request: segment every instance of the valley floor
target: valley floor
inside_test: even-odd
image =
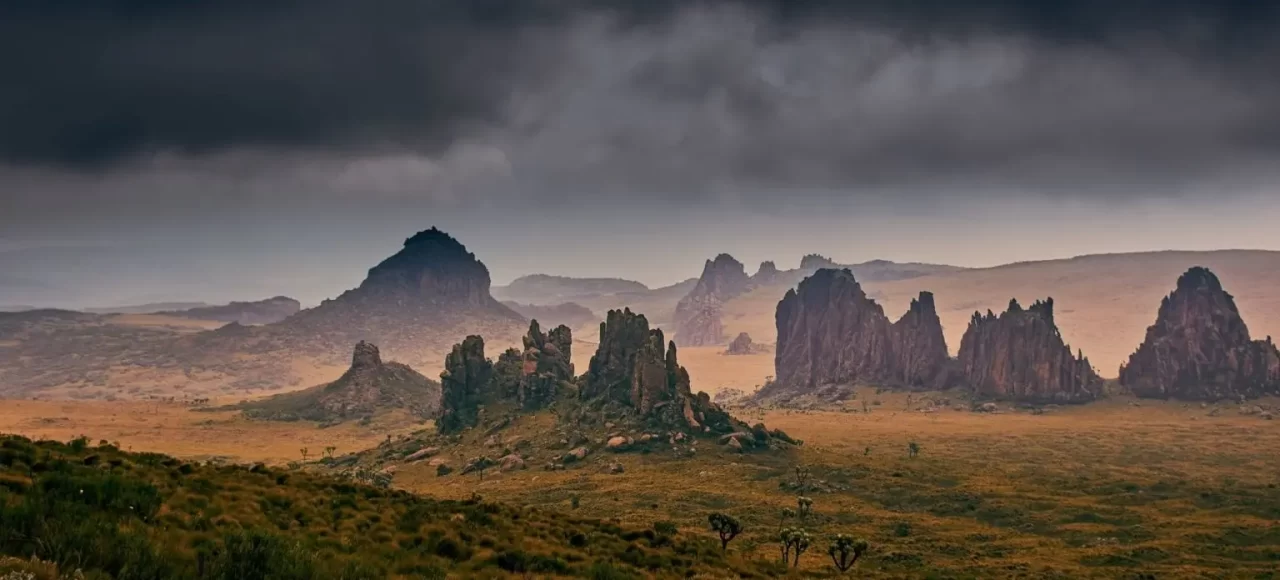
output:
[[[908,412],[905,394],[863,392],[871,412],[815,412],[771,411],[751,415],[806,441],[791,455],[738,455],[704,442],[695,458],[597,452],[580,467],[552,473],[535,464],[523,471],[438,477],[426,462],[397,466],[395,486],[444,498],[482,497],[646,526],[669,519],[687,534],[706,534],[706,514],[719,510],[741,519],[746,531],[729,548],[762,558],[776,558],[781,509],[796,505],[796,492],[787,488],[797,465],[809,468],[815,515],[803,524],[817,540],[800,567],[815,574],[830,570],[826,536],[844,532],[869,539],[872,549],[858,568],[863,577],[1002,577],[1123,578],[1152,573],[1157,578],[1272,578],[1280,556],[1280,459],[1280,422],[1240,414],[1235,406],[1201,408],[1199,404],[1118,400],[1054,410],[1043,416],[1020,412],[982,414],[965,411]],[[300,448],[339,447],[339,455],[424,427],[407,423],[339,426],[321,430],[307,423],[262,423],[165,404],[0,401],[0,431],[65,440],[80,434],[121,442],[122,446],[189,457],[226,456],[239,461],[295,462]],[[504,437],[545,432],[553,419],[546,414],[516,423]],[[455,467],[484,449],[445,450],[445,456]],[[626,468],[623,474],[608,474],[605,467],[616,460]],[[909,442],[919,445],[919,457],[908,457]]]

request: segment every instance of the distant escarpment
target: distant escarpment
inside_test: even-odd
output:
[[[512,301],[503,301],[502,304],[510,308],[526,318],[532,320],[538,320],[551,325],[564,325],[575,328],[596,322],[600,319],[589,309],[576,303],[571,302],[554,305],[544,305],[524,304]]]
[[[0,351],[0,395],[31,394],[56,386],[74,387],[81,396],[116,397],[140,379],[160,384],[180,386],[184,394],[195,397],[210,393],[266,391],[301,386],[300,365],[320,367],[345,365],[352,344],[363,340],[379,345],[385,357],[419,368],[435,367],[458,335],[482,334],[504,344],[516,344],[528,321],[490,296],[489,270],[458,241],[433,227],[408,238],[398,252],[371,269],[360,286],[312,309],[303,310],[276,323],[250,327],[236,320],[218,330],[199,332],[190,329],[133,325],[102,315],[0,315],[0,334],[20,341]]]
[[[1194,400],[1217,400],[1280,394],[1280,355],[1270,336],[1263,340],[1253,340],[1231,294],[1226,292],[1215,274],[1203,267],[1192,267],[1178,279],[1174,291],[1162,300],[1155,322],[1147,329],[1144,341],[1120,369],[1120,383],[1142,397]]]
[[[932,293],[922,291],[899,320],[891,324],[880,305],[866,295],[850,270],[820,269],[779,301],[776,316],[778,336],[775,359],[776,379],[755,395],[756,400],[784,402],[806,396],[821,400],[847,399],[856,384],[930,390],[966,385],[979,396],[1012,400],[1072,402],[1089,400],[1101,393],[1101,382],[1086,360],[1074,358],[1063,343],[1052,318],[1052,302],[1040,303],[1025,313],[1015,302],[1003,316],[976,316],[963,340],[959,362],[950,358]]]
[[[723,344],[724,338],[721,317],[722,303],[742,294],[750,289],[752,282],[741,263],[728,254],[720,254],[713,260],[706,261],[702,274],[693,290],[677,304],[674,318],[676,323],[676,337],[684,346],[702,346]]]
[[[990,312],[984,315],[975,312],[962,340],[958,357],[960,371],[967,383],[979,397],[1046,403],[1076,403],[1094,400],[1102,394],[1102,381],[1082,353],[1075,356],[1064,342],[1054,321],[1052,298],[1037,302],[1024,310],[1015,299],[1011,301],[1007,310],[998,316]]]
[[[841,399],[849,394],[849,387],[858,384],[868,384],[934,388],[944,386],[948,371],[948,354],[931,294],[923,293],[898,323],[891,323],[880,305],[870,299],[848,269],[821,269],[785,295],[778,305],[776,316],[778,338],[775,357],[776,380],[758,394],[759,398],[784,400],[809,394],[824,399]]]
[[[244,325],[254,325],[269,324],[281,321],[301,311],[301,304],[291,297],[277,296],[265,300],[246,302],[232,302],[226,305],[201,307],[162,313],[200,320],[209,320],[229,323],[233,322]]]
[[[271,420],[306,420],[332,424],[355,418],[369,417],[383,411],[402,409],[422,419],[434,418],[439,411],[441,399],[441,385],[400,363],[383,361],[377,346],[362,341],[355,346],[350,369],[334,382],[304,390],[231,407],[242,409],[247,417]]]

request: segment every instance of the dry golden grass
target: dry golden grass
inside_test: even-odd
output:
[[[808,466],[829,491],[810,491],[818,516],[802,524],[819,540],[801,566],[814,573],[829,567],[824,551],[828,534],[849,533],[870,539],[874,554],[858,568],[864,577],[1064,577],[1118,578],[1153,572],[1159,578],[1208,577],[1269,577],[1280,543],[1274,522],[1280,515],[1280,495],[1276,491],[1280,457],[1265,451],[1280,443],[1280,423],[1228,411],[1213,418],[1197,405],[1141,402],[1141,408],[1119,401],[1056,410],[1043,416],[1020,413],[975,414],[967,411],[907,412],[906,395],[861,392],[859,397],[881,402],[870,413],[770,411],[762,419],[807,442],[794,456],[737,455],[706,442],[695,459],[674,459],[663,453],[614,455],[599,450],[580,469],[547,472],[532,464],[527,471],[439,477],[425,463],[401,466],[396,485],[436,496],[462,499],[476,492],[489,499],[569,511],[640,526],[663,519],[676,522],[686,534],[706,534],[706,514],[720,510],[740,518],[748,529],[735,548],[762,558],[774,558],[780,510],[795,505],[796,494],[781,487],[797,464]],[[553,417],[540,415],[503,431],[503,438],[536,438],[554,426]],[[466,446],[444,452],[454,466],[493,449]],[[627,467],[622,475],[605,474],[604,466],[616,460]],[[923,448],[918,458],[907,458],[907,443],[914,441]]]
[[[229,461],[281,463],[300,460],[300,449],[306,447],[316,458],[327,445],[337,447],[339,453],[353,452],[375,446],[389,435],[394,437],[424,428],[423,424],[403,416],[391,415],[377,419],[367,427],[358,426],[354,421],[322,429],[312,422],[271,422],[246,420],[237,412],[219,412],[197,411],[184,405],[158,402],[42,401],[0,400],[0,432],[18,434],[35,439],[69,440],[82,435],[119,443],[124,450],[159,452],[185,458],[203,458],[222,457]]]
[[[864,288],[882,305],[891,321],[900,317],[920,291],[933,291],[949,347],[954,355],[974,310],[1002,312],[1012,297],[1026,305],[1039,298],[1054,297],[1056,320],[1065,340],[1074,348],[1080,348],[1104,377],[1117,377],[1119,366],[1139,346],[1147,327],[1154,322],[1161,299],[1173,290],[1177,277],[1191,266],[1202,265],[1212,269],[1235,299],[1255,339],[1280,334],[1280,252],[1234,250],[1215,252],[1166,252],[1090,256],[1077,259],[1025,263],[941,274],[900,281],[865,283]],[[763,287],[724,305],[724,324],[729,337],[745,330],[758,342],[776,341],[775,310],[787,287]]]

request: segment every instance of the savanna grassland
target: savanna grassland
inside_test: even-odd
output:
[[[818,539],[817,548],[801,559],[800,570],[808,575],[833,572],[825,551],[827,536],[842,532],[867,539],[872,547],[857,569],[861,577],[1042,577],[1271,578],[1280,559],[1280,457],[1266,451],[1280,443],[1280,424],[1230,408],[1218,410],[1171,403],[1109,401],[1085,407],[1054,409],[1042,415],[1006,410],[991,414],[945,409],[932,412],[906,411],[906,395],[866,392],[869,414],[855,401],[850,411],[768,411],[756,416],[806,442],[792,455],[737,455],[709,442],[692,458],[598,452],[582,468],[560,471],[529,470],[439,477],[423,463],[400,467],[395,485],[438,497],[463,498],[475,493],[504,502],[556,509],[637,526],[670,519],[686,534],[707,534],[706,515],[719,510],[739,518],[746,530],[730,547],[752,558],[778,559],[778,528],[801,525]],[[550,417],[513,427],[504,437],[535,438],[552,427]],[[782,520],[783,508],[796,509],[799,494],[814,500],[811,518]],[[453,461],[492,452],[475,443],[448,452]],[[623,474],[608,474],[606,466],[616,461],[626,466]],[[810,473],[797,492],[796,466]],[[914,441],[919,455],[910,458],[907,446]]]

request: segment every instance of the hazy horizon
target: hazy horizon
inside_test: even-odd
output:
[[[705,259],[726,251],[753,269],[764,259],[792,268],[808,252],[850,263],[879,259],[980,266],[1099,253],[1242,248],[1279,250],[1280,116],[1280,8],[1257,3],[1143,0],[1123,5],[995,0],[958,4],[923,2],[529,0],[521,3],[393,1],[352,7],[343,2],[271,0],[272,10],[248,12],[230,0],[187,7],[113,0],[0,7],[0,74],[14,90],[0,96],[0,304],[87,306],[171,300],[222,302],[286,294],[311,304],[357,285],[365,272],[415,232],[434,225],[454,235],[489,266],[495,285],[529,273],[628,278],[657,288],[697,275]]]

